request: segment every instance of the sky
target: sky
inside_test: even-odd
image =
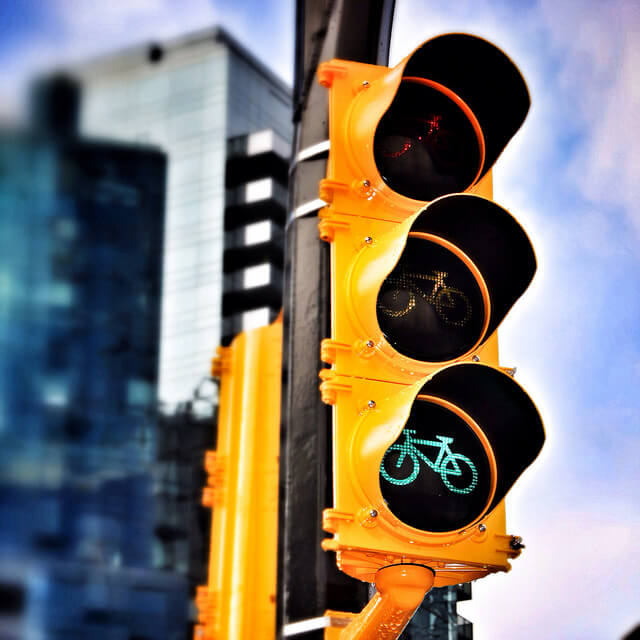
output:
[[[461,604],[458,611],[473,622],[475,640],[618,639],[640,621],[640,547],[634,538],[640,531],[640,272],[640,71],[640,4],[635,0],[397,0],[390,62],[394,65],[424,40],[444,32],[464,31],[485,37],[508,53],[527,79],[533,106],[522,128],[505,150],[494,169],[494,199],[514,214],[528,232],[537,253],[538,271],[531,286],[507,317],[500,330],[501,363],[517,367],[516,378],[536,402],[545,422],[547,441],[541,454],[507,497],[508,532],[523,536],[526,548],[509,573],[490,576],[474,584],[473,601]],[[34,71],[108,52],[129,45],[174,36],[219,23],[284,79],[291,83],[293,59],[293,1],[115,0],[103,4],[73,0],[4,0],[0,5],[0,116],[17,111],[21,87]]]

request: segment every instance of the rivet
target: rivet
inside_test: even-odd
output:
[[[474,355],[472,358],[472,359],[474,362],[478,362],[480,361],[480,357],[478,355]]]
[[[376,406],[376,402],[373,400],[369,400],[368,403],[367,402],[369,408],[374,408]]]
[[[370,517],[375,518],[379,515],[378,514],[377,510],[373,509],[369,512]]]
[[[362,86],[366,88],[367,88],[370,84],[368,80],[364,80],[363,82],[362,80]]]
[[[374,346],[374,342],[371,340],[367,340],[366,345],[369,348],[373,348]]]
[[[370,236],[366,236],[364,240],[365,243],[367,244],[371,244],[373,242],[373,238]]]
[[[481,532],[487,531],[486,530],[486,526],[485,524],[481,524],[478,526],[478,530]]]
[[[368,188],[369,187],[371,186],[371,182],[367,179],[364,179],[362,183],[364,187]]]

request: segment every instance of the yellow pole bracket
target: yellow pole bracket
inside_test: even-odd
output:
[[[339,630],[334,627],[326,629],[325,640],[396,640],[410,620],[434,584],[435,573],[430,567],[414,564],[395,564],[379,569],[376,574],[375,581],[377,592],[359,615],[345,614],[341,617],[334,612],[327,612],[333,620],[343,620],[349,623]]]

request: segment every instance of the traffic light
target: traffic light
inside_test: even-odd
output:
[[[208,584],[197,588],[198,623],[194,630],[194,640],[210,640],[222,638],[276,638],[276,610],[275,606],[277,545],[280,402],[282,351],[282,322],[279,318],[270,325],[238,334],[229,347],[219,347],[217,356],[212,363],[212,376],[220,381],[217,439],[216,450],[206,452],[205,467],[208,473],[208,482],[203,493],[203,504],[214,509],[212,514]]]
[[[377,570],[396,563],[422,563],[435,571],[435,586],[454,584],[510,568],[509,559],[520,554],[520,540],[505,533],[504,497],[541,450],[544,440],[542,421],[531,399],[513,378],[514,371],[498,365],[497,328],[530,283],[537,267],[534,251],[524,229],[510,213],[492,200],[491,168],[524,120],[529,107],[528,91],[520,72],[504,53],[485,40],[465,34],[448,34],[429,40],[393,69],[334,59],[319,66],[318,80],[329,89],[330,152],[326,179],[320,183],[320,197],[328,203],[321,214],[320,237],[331,243],[331,338],[322,342],[321,358],[332,367],[320,371],[322,400],[333,406],[334,509],[325,510],[323,527],[334,536],[322,546],[337,553],[338,566],[350,575],[373,583]]]

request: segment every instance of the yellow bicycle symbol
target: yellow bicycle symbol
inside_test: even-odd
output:
[[[447,324],[460,327],[464,326],[469,320],[472,314],[471,304],[467,296],[460,290],[445,284],[445,279],[449,274],[443,271],[435,270],[433,272],[424,274],[403,272],[399,275],[388,277],[384,282],[382,291],[387,292],[392,289],[391,300],[393,307],[387,306],[380,301],[382,294],[379,298],[378,308],[382,313],[392,318],[402,317],[413,311],[416,305],[416,296],[418,295],[434,308],[439,317]],[[425,281],[433,283],[429,291],[425,291],[420,284]]]

